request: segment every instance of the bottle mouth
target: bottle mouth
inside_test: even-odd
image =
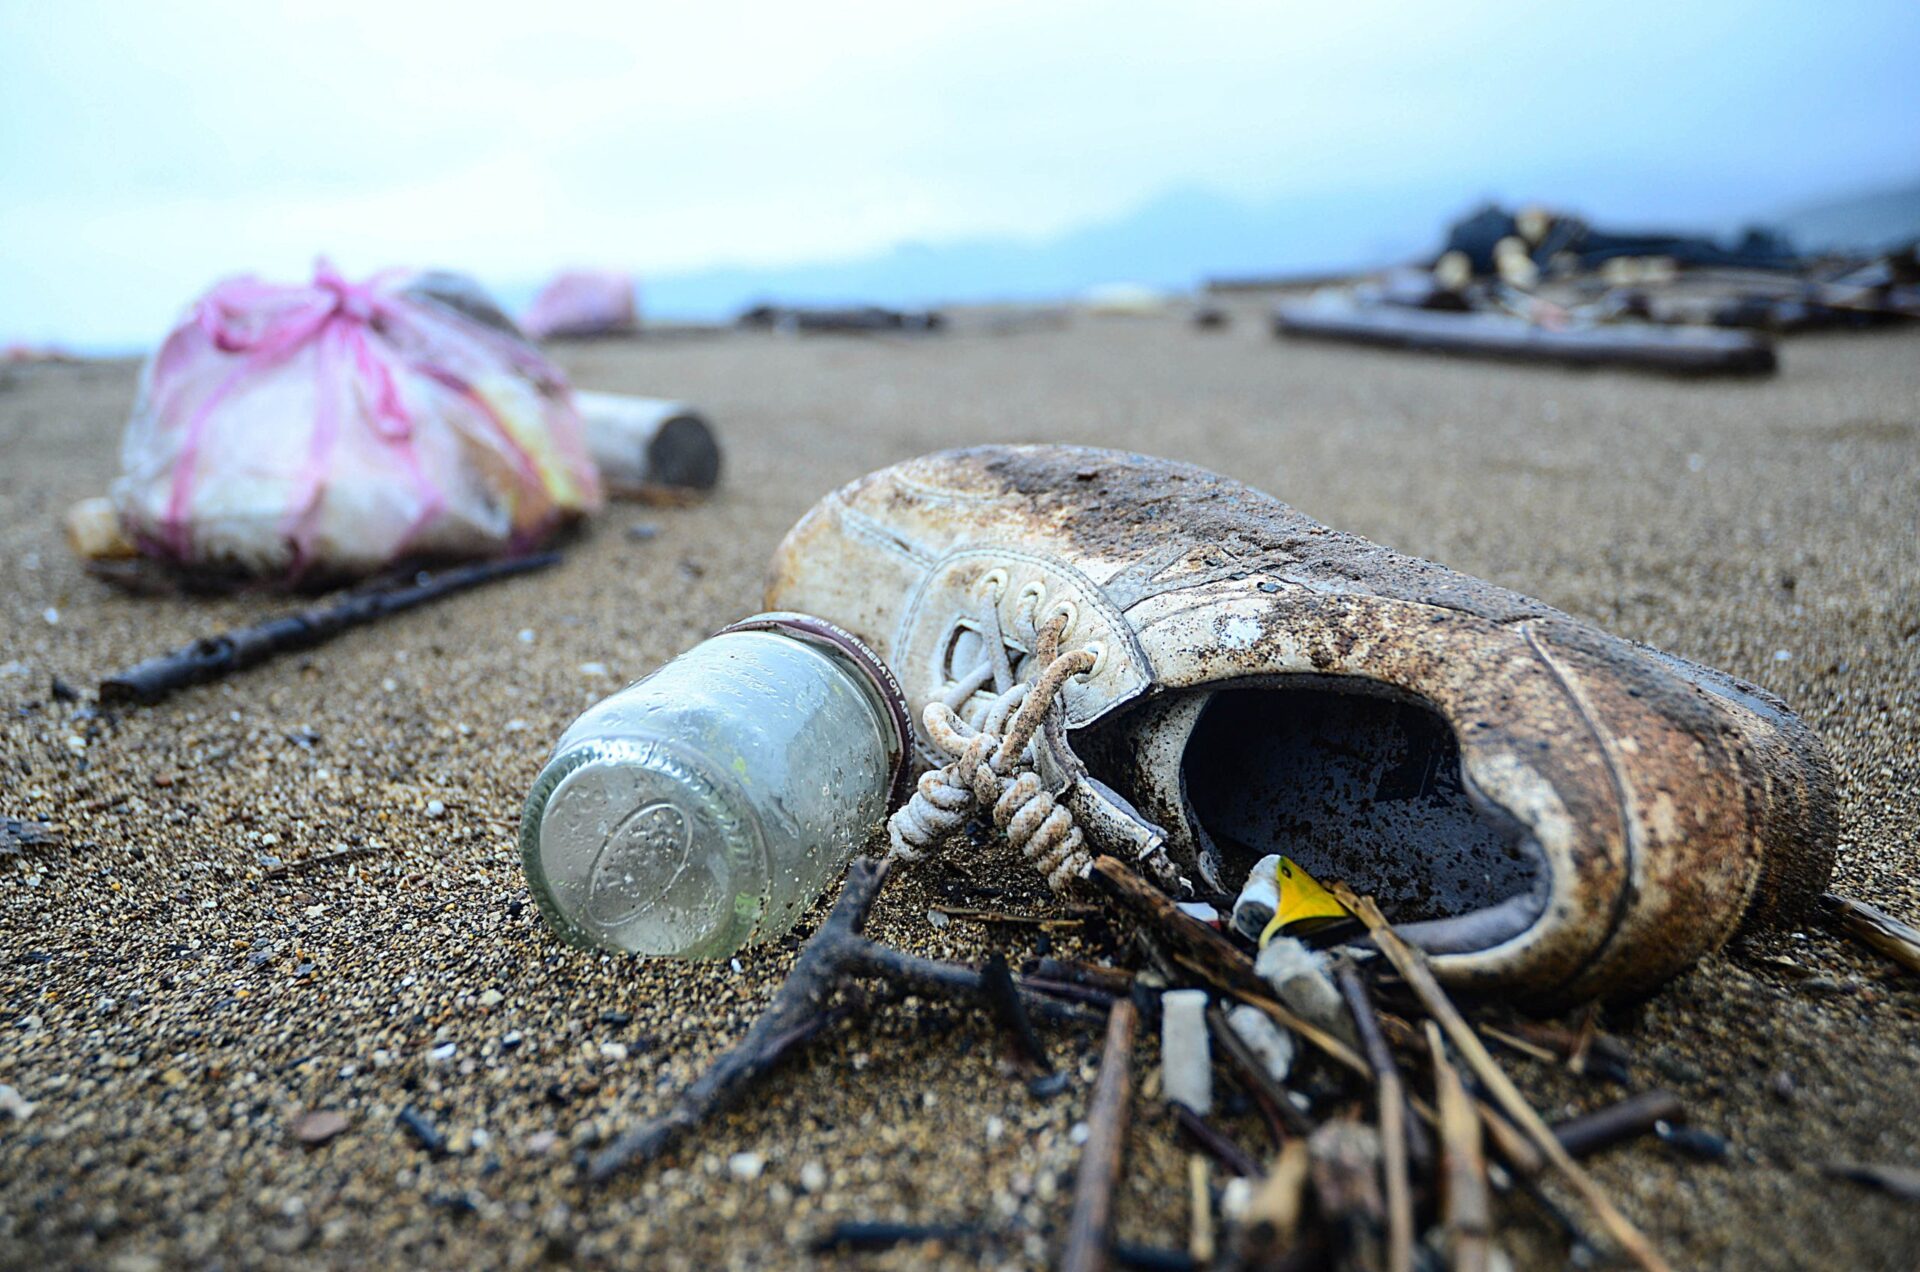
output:
[[[729,787],[706,773],[668,742],[587,742],[553,757],[536,780],[525,804],[520,837],[521,860],[537,903],[556,932],[577,946],[648,955],[694,958],[720,957],[749,941],[767,904],[769,871],[757,826],[740,815],[742,804]]]

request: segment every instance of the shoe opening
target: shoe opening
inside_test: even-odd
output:
[[[1457,740],[1446,721],[1425,703],[1384,693],[1367,681],[1291,678],[1282,686],[1227,689],[1214,693],[1196,720],[1182,759],[1182,784],[1191,822],[1211,844],[1221,882],[1236,891],[1256,860],[1269,853],[1285,854],[1321,880],[1338,879],[1375,898],[1394,924],[1418,924],[1422,944],[1433,950],[1483,948],[1518,932],[1538,914],[1546,889],[1536,850],[1518,821],[1478,796],[1463,777]]]

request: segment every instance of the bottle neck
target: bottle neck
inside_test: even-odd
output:
[[[831,622],[811,615],[785,611],[765,613],[731,624],[715,635],[749,631],[775,632],[820,648],[835,656],[838,663],[849,668],[874,707],[876,719],[887,746],[892,766],[888,806],[890,812],[903,804],[912,790],[913,731],[906,697],[891,669],[864,642]]]

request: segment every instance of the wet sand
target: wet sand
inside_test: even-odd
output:
[[[1804,336],[1787,343],[1777,378],[1719,383],[1498,366],[1274,342],[1246,309],[1228,332],[1200,333],[1173,319],[1081,319],[1062,329],[917,339],[729,337],[565,346],[558,355],[583,387],[679,397],[707,407],[728,449],[723,493],[690,510],[615,505],[559,569],[454,599],[154,707],[102,715],[50,696],[53,675],[84,690],[118,666],[285,605],[272,599],[160,600],[123,596],[83,575],[59,538],[59,512],[109,481],[136,370],[130,363],[0,368],[0,816],[59,822],[61,842],[0,853],[0,1079],[35,1107],[23,1120],[0,1111],[0,1266],[175,1267],[780,1266],[805,1259],[808,1240],[841,1218],[978,1223],[991,1241],[846,1259],[871,1267],[1044,1265],[1060,1248],[1098,1038],[1093,1030],[1049,1035],[1072,1084],[1050,1102],[1027,1095],[978,1012],[915,1000],[883,1007],[801,1058],[697,1143],[598,1192],[577,1184],[571,1155],[651,1112],[742,1031],[791,963],[798,935],[716,966],[646,964],[564,948],[543,929],[520,876],[513,838],[519,800],[554,736],[587,703],[756,607],[764,562],[785,528],[834,483],[930,449],[985,440],[1061,440],[1145,450],[1207,465],[1279,494],[1324,521],[1477,574],[1774,689],[1823,733],[1843,775],[1841,890],[1920,920],[1920,333]],[[1608,1016],[1635,1056],[1635,1086],[1670,1086],[1733,1151],[1724,1164],[1692,1163],[1649,1141],[1600,1158],[1596,1173],[1680,1266],[1902,1268],[1920,1264],[1920,1209],[1819,1173],[1834,1158],[1920,1165],[1920,981],[1818,926],[1741,941],[1640,1008]],[[1124,1240],[1185,1245],[1184,1151],[1157,1106],[1140,1100],[1116,1214]],[[931,866],[888,890],[875,933],[929,956],[1030,955],[1032,930],[928,925],[924,911],[948,875]],[[1515,1060],[1513,1070],[1550,1117],[1598,1105],[1619,1093]],[[1499,1212],[1521,1266],[1552,1266],[1558,1247],[1524,1201]],[[314,1148],[291,1131],[309,1109],[343,1113],[346,1130]],[[435,1157],[395,1121],[411,1106],[450,1140]],[[1024,868],[1001,854],[963,869],[1028,889]],[[346,845],[352,864],[298,865]]]

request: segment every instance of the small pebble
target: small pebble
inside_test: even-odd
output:
[[[397,1123],[408,1132],[420,1146],[436,1157],[444,1155],[448,1149],[447,1139],[421,1114],[410,1106],[402,1109],[396,1119]]]
[[[425,809],[426,816],[431,819],[438,819],[444,817],[446,812],[446,806],[441,800],[429,800]]]
[[[799,1170],[799,1181],[802,1188],[809,1193],[818,1193],[826,1188],[829,1178],[826,1169],[817,1161],[808,1161]]]
[[[764,1157],[751,1151],[733,1154],[728,1160],[728,1169],[733,1178],[746,1182],[757,1180],[761,1175],[765,1165]]]
[[[317,1146],[328,1142],[348,1129],[350,1121],[346,1114],[331,1110],[318,1110],[308,1112],[296,1120],[291,1130],[296,1140],[310,1146]]]
[[[578,670],[583,675],[591,677],[602,678],[610,676],[610,671],[606,664],[598,661],[592,661],[580,664]]]
[[[1685,1156],[1702,1161],[1718,1161],[1727,1157],[1730,1150],[1729,1143],[1724,1137],[1696,1128],[1660,1121],[1655,1124],[1655,1134],[1664,1144]]]
[[[31,1116],[36,1107],[36,1103],[26,1100],[12,1085],[0,1084],[0,1117],[9,1117],[15,1121],[24,1121]]]
[[[1071,1074],[1063,1069],[1052,1073],[1034,1077],[1026,1083],[1026,1088],[1032,1097],[1044,1100],[1053,1098],[1064,1092],[1071,1083]]]
[[[659,528],[651,522],[635,522],[626,527],[625,534],[629,541],[638,542],[650,541],[658,536]]]
[[[504,995],[496,989],[490,988],[478,995],[476,1000],[479,1006],[486,1008],[492,1008],[504,1001]]]

